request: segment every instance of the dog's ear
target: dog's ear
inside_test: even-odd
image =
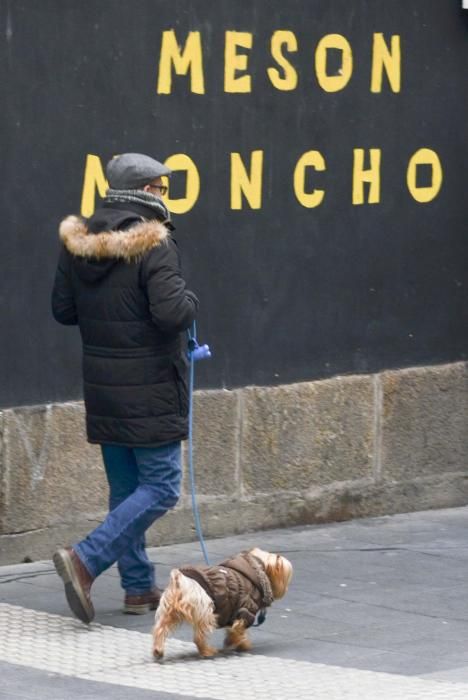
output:
[[[283,597],[287,591],[290,582],[292,578],[293,568],[289,560],[282,556],[271,554],[268,558],[265,568],[266,573],[270,581],[274,598],[279,599]]]

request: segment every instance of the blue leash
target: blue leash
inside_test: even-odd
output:
[[[191,488],[191,497],[195,526],[205,562],[210,567],[210,563],[205,544],[202,531],[196,496],[196,491],[193,460],[193,404],[194,382],[194,369],[195,361],[202,359],[207,359],[211,357],[211,353],[208,345],[199,346],[196,337],[196,324],[194,320],[191,330],[187,331],[188,337],[189,377],[189,436],[188,440],[189,446],[189,452],[188,457]],[[258,612],[256,622],[251,626],[258,627],[265,621],[267,611],[263,608]]]
[[[211,357],[211,353],[209,349],[208,345],[199,346],[196,338],[196,324],[194,320],[191,330],[188,333],[189,376],[189,439],[188,437],[189,451],[188,458],[191,489],[191,497],[195,526],[197,534],[206,564],[210,566],[210,563],[205,544],[202,531],[196,496],[196,492],[193,459],[193,404],[194,382],[194,365],[197,360]]]

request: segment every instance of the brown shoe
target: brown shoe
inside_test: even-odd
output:
[[[95,614],[93,605],[90,596],[90,589],[94,579],[79,558],[75,553],[72,548],[65,548],[57,551],[53,556],[53,563],[58,574],[62,579],[65,585],[65,592],[68,604],[73,613],[84,623],[90,623],[93,619]]]
[[[138,595],[130,595],[126,594],[124,601],[123,613],[132,614],[137,615],[144,614],[157,609],[162,593],[157,587],[151,591]]]

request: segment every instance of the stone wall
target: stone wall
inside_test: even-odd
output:
[[[468,504],[468,364],[460,363],[385,372],[373,375],[344,376],[326,380],[275,387],[249,387],[233,391],[196,391],[194,421],[195,428],[194,451],[198,497],[204,533],[208,538],[252,530]],[[85,442],[83,404],[73,403],[7,409],[0,413],[0,563],[49,558],[56,546],[74,542],[100,522],[106,509],[107,489],[98,448]],[[186,541],[195,539],[190,496],[190,485],[186,468],[182,496],[178,506],[150,529],[148,544]]]

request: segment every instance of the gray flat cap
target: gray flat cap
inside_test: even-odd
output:
[[[106,174],[109,184],[112,189],[136,189],[144,186],[153,180],[163,175],[170,176],[172,171],[164,165],[151,157],[142,154],[132,153],[125,153],[114,157],[106,166]]]

